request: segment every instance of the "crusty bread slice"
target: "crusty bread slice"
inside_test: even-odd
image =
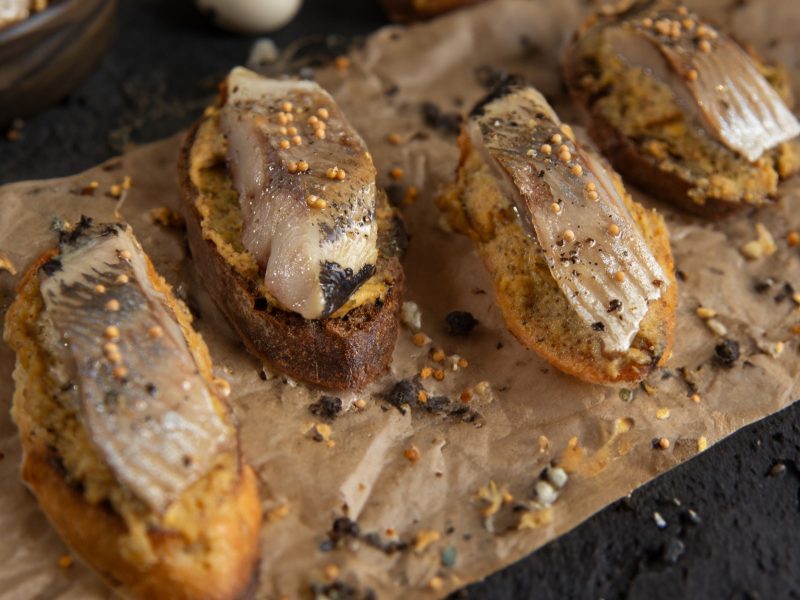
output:
[[[604,34],[617,23],[620,15],[606,14],[592,16],[578,29],[562,57],[563,76],[573,99],[583,112],[589,133],[616,170],[628,180],[659,199],[701,216],[720,215],[744,208],[764,205],[775,195],[779,181],[800,171],[800,144],[796,138],[765,153],[760,160],[752,163],[715,140],[701,129],[692,125],[667,85],[657,80],[646,70],[632,67],[619,58],[611,49]],[[768,64],[752,50],[748,49],[758,68],[789,106],[793,104],[790,84],[786,70],[780,66]],[[621,15],[627,18],[650,8],[651,2],[641,2]]]
[[[238,201],[225,165],[224,148],[216,148],[212,156],[205,155],[203,164],[192,164],[192,153],[200,131],[212,127],[216,116],[210,111],[189,132],[180,153],[178,169],[189,245],[202,282],[250,352],[266,363],[295,379],[333,390],[359,389],[388,371],[397,336],[404,278],[400,261],[405,233],[397,212],[388,205],[385,194],[380,193],[376,213],[379,229],[379,257],[375,277],[359,293],[364,293],[367,287],[379,288],[378,292],[354,307],[351,302],[329,318],[308,320],[298,314],[278,308],[265,297],[261,274],[248,266],[241,266],[242,262],[254,263],[242,249],[232,250],[225,241],[225,231],[241,229]],[[204,195],[227,207],[223,217],[200,210],[200,201]],[[200,190],[192,175],[199,173],[215,183],[215,189]]]
[[[45,309],[40,289],[39,268],[56,253],[51,251],[31,266],[20,283],[17,297],[9,309],[5,321],[5,340],[17,355],[12,415],[18,428],[23,451],[21,477],[35,495],[44,513],[67,544],[111,585],[134,597],[152,599],[232,599],[247,596],[256,584],[260,547],[261,508],[256,477],[252,469],[244,464],[238,451],[221,453],[211,471],[197,481],[161,515],[154,513],[120,486],[91,443],[75,406],[59,401],[61,392],[50,373],[53,359],[40,343],[40,318]],[[191,328],[191,316],[148,262],[148,273],[155,288],[166,296],[204,379],[212,384],[211,361],[203,339]]]
[[[523,345],[534,350],[559,370],[587,381],[606,384],[640,381],[656,367],[666,361],[671,353],[678,295],[668,234],[662,217],[634,202],[624,190],[618,176],[615,181],[634,219],[655,257],[668,277],[670,285],[659,299],[651,303],[628,352],[622,355],[605,355],[600,335],[578,318],[551,274],[544,255],[537,241],[525,233],[510,201],[503,193],[495,177],[466,134],[459,137],[461,155],[456,180],[437,201],[454,230],[467,235],[473,240],[492,279],[498,304],[507,327]],[[541,202],[549,205],[554,199],[542,197]]]

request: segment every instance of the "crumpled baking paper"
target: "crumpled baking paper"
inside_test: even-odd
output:
[[[350,68],[320,70],[316,77],[331,90],[368,143],[385,185],[395,184],[412,237],[406,262],[407,298],[420,306],[422,331],[434,341],[424,348],[413,345],[411,328],[401,330],[391,373],[368,392],[341,394],[345,411],[330,424],[330,435],[307,407],[324,393],[262,372],[196,281],[181,231],[153,223],[150,209],[179,206],[175,166],[180,136],[141,148],[80,175],[63,179],[11,184],[0,189],[0,248],[21,271],[55,240],[48,227],[55,214],[74,222],[81,214],[112,220],[118,202],[107,193],[128,174],[134,183],[120,209],[159,269],[196,313],[196,325],[210,346],[218,375],[229,378],[244,451],[260,477],[265,518],[258,598],[300,598],[335,581],[382,598],[437,597],[503,568],[575,526],[600,509],[739,428],[789,405],[799,392],[798,310],[785,283],[800,282],[800,256],[783,239],[790,230],[800,228],[799,181],[786,182],[774,207],[708,222],[656,205],[667,216],[677,268],[682,272],[675,352],[668,365],[635,390],[595,386],[564,376],[518,344],[504,328],[485,272],[468,239],[446,232],[431,198],[453,176],[457,155],[449,114],[467,110],[485,91],[483,83],[499,70],[523,74],[541,88],[568,122],[575,114],[562,88],[557,61],[560,48],[589,7],[576,0],[557,2],[508,0],[485,4],[406,29],[397,27],[380,30],[350,56]],[[84,565],[59,566],[59,557],[68,553],[18,479],[20,449],[9,413],[14,355],[0,344],[0,531],[0,596],[4,598],[103,598],[112,594]],[[792,0],[761,1],[728,11],[714,2],[703,2],[705,11],[796,73],[800,56],[800,10]],[[474,393],[464,406],[481,414],[471,422],[418,408],[400,410],[378,395],[427,366],[446,371],[444,381],[424,380],[428,398],[446,394],[458,407],[463,389]],[[728,370],[711,360],[721,339],[695,312],[700,305],[716,310],[729,338],[740,343],[742,357]],[[774,237],[778,252],[758,260],[746,261],[738,247],[756,237],[755,224],[761,222]],[[551,507],[536,486],[545,467],[563,465],[570,477]],[[443,317],[452,310],[469,310],[481,323],[466,338],[447,335]],[[428,358],[433,346],[468,360],[468,366],[455,371]],[[358,523],[360,534],[330,541],[334,519],[345,516]],[[0,273],[0,305],[5,312],[19,275]],[[424,125],[422,102],[436,103],[426,111],[439,128]],[[397,183],[388,176],[394,166],[405,172]],[[92,180],[100,184],[91,196],[82,193]],[[663,437],[671,443],[667,449],[653,447]],[[647,206],[655,203],[631,190]],[[388,142],[394,131],[402,143]]]

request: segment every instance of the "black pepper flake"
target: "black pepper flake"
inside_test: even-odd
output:
[[[621,301],[618,299],[613,299],[609,302],[609,306],[607,310],[610,313],[615,312],[621,309],[622,305]]]
[[[155,396],[157,392],[157,388],[155,384],[151,383],[146,383],[145,388],[146,392],[151,396]]]
[[[775,283],[774,279],[769,277],[764,280],[756,282],[754,285],[754,291],[760,294],[766,293]]]
[[[408,543],[398,540],[384,540],[377,532],[370,532],[363,537],[364,541],[369,545],[384,552],[385,554],[389,555],[408,549]]]
[[[360,529],[357,523],[347,517],[339,517],[334,521],[330,532],[329,533],[329,538],[335,543],[342,539],[349,537],[358,537],[360,533]]]
[[[419,398],[420,393],[424,388],[418,376],[413,378],[397,381],[390,391],[384,394],[384,398],[404,415],[406,406],[424,411],[428,413],[441,415],[459,420],[466,423],[474,423],[481,427],[483,423],[483,418],[481,414],[458,401],[454,401],[446,396],[430,396],[422,403]]]
[[[739,358],[740,354],[740,346],[738,342],[733,340],[726,339],[715,346],[714,355],[713,359],[716,365],[726,368],[731,368]]]
[[[795,291],[792,285],[786,282],[778,294],[775,295],[774,299],[775,303],[780,303],[793,296]]]
[[[368,596],[360,594],[358,590],[352,586],[344,582],[338,580],[327,584],[317,583],[312,584],[312,590],[315,599],[338,600],[366,600]]]
[[[326,395],[321,397],[318,401],[308,406],[310,413],[323,419],[332,420],[342,411],[342,401],[340,398]]]
[[[591,327],[594,331],[598,331],[601,332],[605,330],[605,325],[601,322],[594,322]]]
[[[469,334],[475,327],[479,323],[469,311],[450,311],[445,318],[447,331],[450,335],[457,336],[464,336]]]
[[[445,113],[435,104],[431,102],[424,102],[421,107],[422,114],[425,124],[430,127],[441,131],[448,134],[456,135],[460,132],[461,116],[459,113]]]

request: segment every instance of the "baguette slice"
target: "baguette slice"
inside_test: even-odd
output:
[[[778,182],[800,171],[800,144],[796,138],[799,125],[789,109],[793,104],[790,83],[784,68],[765,63],[752,49],[745,50],[723,32],[702,21],[701,17],[670,1],[644,0],[590,17],[576,32],[561,61],[565,80],[576,104],[583,110],[590,134],[618,172],[654,196],[705,217],[768,203],[777,190]]]
[[[243,219],[226,158],[227,142],[221,131],[220,114],[228,93],[224,82],[218,107],[210,107],[188,134],[180,153],[178,164],[179,180],[187,226],[188,243],[202,282],[250,352],[271,367],[280,370],[294,379],[335,390],[360,389],[388,370],[397,336],[404,278],[400,261],[407,237],[402,221],[382,190],[377,190],[375,213],[378,253],[373,275],[350,295],[349,299],[327,318],[306,319],[296,312],[285,309],[264,287],[264,272],[242,243]],[[313,145],[306,155],[313,168]],[[290,170],[286,176],[305,177]],[[298,116],[298,128],[303,126]]]
[[[18,428],[23,451],[21,475],[56,530],[73,551],[111,585],[126,595],[149,599],[231,599],[245,596],[255,587],[260,544],[261,510],[255,472],[243,461],[232,416],[212,378],[210,355],[201,337],[191,327],[191,315],[156,271],[126,225],[93,226],[84,218],[74,231],[62,233],[61,249],[47,252],[25,273],[5,320],[5,340],[17,355],[12,416]],[[119,245],[131,254],[120,252],[120,260],[110,260],[109,244]],[[100,334],[117,317],[116,337]],[[174,383],[183,391],[184,400],[176,396]],[[150,322],[146,334],[135,327]],[[169,377],[173,373],[187,377],[181,381]],[[125,367],[126,371],[113,371],[114,365]]]
[[[455,181],[437,201],[454,230],[470,236],[493,280],[497,300],[507,327],[524,346],[534,350],[559,370],[587,381],[606,384],[639,381],[669,357],[673,341],[677,289],[668,235],[662,217],[632,201],[619,180],[598,158],[575,141],[570,127],[562,125],[540,93],[513,77],[502,84],[474,109],[459,138],[461,156]],[[637,305],[647,312],[636,314]]]

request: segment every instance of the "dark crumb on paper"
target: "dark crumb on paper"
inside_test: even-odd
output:
[[[450,335],[461,336],[468,335],[479,323],[470,312],[464,311],[452,311],[446,315],[445,319],[446,323],[447,331]]]
[[[406,550],[408,547],[408,543],[400,540],[385,540],[377,532],[370,532],[363,537],[363,540],[369,545],[389,555]]]
[[[621,301],[618,299],[612,299],[609,303],[609,305],[607,311],[609,313],[615,312],[621,309],[622,305]]]
[[[605,325],[601,322],[594,322],[591,327],[594,331],[598,331],[601,332],[605,330]]]
[[[461,116],[459,113],[448,113],[444,112],[435,104],[431,102],[424,102],[421,107],[422,114],[425,124],[430,127],[441,131],[448,134],[456,135],[460,132]]]
[[[313,403],[308,407],[310,413],[323,419],[331,420],[335,419],[342,409],[342,401],[340,398],[326,395],[321,397],[318,401]]]
[[[542,54],[542,47],[537,43],[533,39],[527,35],[521,35],[520,38],[520,45],[522,49],[526,56],[530,57],[534,57]]]
[[[685,282],[687,279],[687,277],[684,271],[677,269],[676,268],[675,273],[676,279],[681,282]]]
[[[357,523],[347,517],[340,517],[334,520],[330,533],[329,531],[329,538],[334,544],[339,542],[341,540],[350,537],[357,538],[360,534],[360,529]]]
[[[474,423],[478,426],[482,426],[483,418],[481,414],[458,401],[454,401],[446,396],[429,396],[422,385],[418,375],[411,379],[398,380],[391,389],[383,395],[387,402],[405,415],[406,407],[452,418],[468,423]]]
[[[490,90],[497,86],[508,77],[508,73],[505,71],[489,65],[482,65],[475,68],[475,77],[478,83],[485,89]]]
[[[377,600],[377,596],[373,590],[367,588],[362,592],[350,585],[339,580],[328,583],[313,583],[311,587],[315,600]]]
[[[732,368],[740,356],[740,347],[738,342],[733,340],[726,339],[715,346],[713,359],[715,364],[724,368]]]
[[[402,206],[405,195],[405,190],[398,184],[394,183],[389,185],[385,188],[387,195],[388,200],[391,205],[395,207],[399,207]]]
[[[766,278],[766,279],[756,282],[753,287],[754,291],[760,294],[766,293],[775,283],[775,280],[770,277]]]
[[[779,293],[774,296],[775,303],[780,303],[790,298],[794,295],[795,291],[792,285],[786,282],[779,292]]]
[[[698,392],[698,384],[696,374],[684,366],[677,369],[681,379],[685,382],[690,393],[694,393]]]

